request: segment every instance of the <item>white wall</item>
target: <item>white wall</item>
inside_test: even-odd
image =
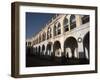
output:
[[[14,78],[10,77],[11,59],[10,61],[11,57],[11,40],[10,42],[11,38],[11,2],[14,1],[16,0],[14,0],[1,0],[0,5],[0,65],[1,63],[0,68],[0,80],[17,80]],[[99,71],[98,71],[99,73],[95,74],[85,74],[71,75],[57,76],[45,77],[33,78],[29,78],[17,79],[20,80],[55,80],[53,79],[58,80],[81,80],[79,79],[84,80],[100,80],[100,59],[100,54],[98,54],[98,67]],[[67,4],[82,5],[97,6],[99,7],[99,11],[100,9],[100,0],[17,0],[15,1],[31,1],[35,2],[48,3]],[[100,34],[100,33],[99,29],[100,31],[100,27],[99,28],[98,26],[98,32],[99,32],[98,34]],[[98,42],[99,45],[100,43],[100,37],[98,37],[99,44]],[[100,16],[98,16],[99,20],[98,22],[100,22]],[[100,11],[99,12],[98,14],[100,14]],[[100,53],[100,49],[99,52],[97,53]],[[100,24],[99,25],[97,25],[100,26]],[[100,45],[99,46],[100,48]]]

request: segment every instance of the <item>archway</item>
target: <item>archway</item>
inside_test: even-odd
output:
[[[46,53],[47,51],[47,55],[51,55],[51,52],[52,42],[49,42],[47,45],[46,51],[47,49]]]
[[[44,56],[45,54],[45,47],[46,46],[42,45],[42,52]]]
[[[39,45],[38,49],[38,53],[40,56],[41,52],[41,47]]]
[[[35,49],[35,53],[37,54],[37,46]]]
[[[61,57],[62,56],[61,53],[61,45],[59,41],[55,41],[53,47],[53,51],[56,57]]]
[[[64,54],[66,58],[75,58],[77,53],[76,51],[78,47],[77,41],[74,37],[70,37],[66,39],[64,43]]]
[[[90,45],[89,40],[90,40],[89,37],[89,32],[84,36],[83,40],[84,52],[85,58],[88,59],[89,59],[89,46],[90,48],[89,43]]]

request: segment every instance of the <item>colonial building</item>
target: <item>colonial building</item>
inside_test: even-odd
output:
[[[57,15],[50,20],[48,24],[44,25],[46,26],[42,28],[36,35],[31,38],[31,40],[27,40],[26,43],[27,46],[31,46],[33,51],[32,55],[33,54],[34,55],[49,56],[49,57],[53,56],[58,58],[65,57],[66,59],[69,58],[83,59],[82,58],[89,60],[89,27],[90,29],[89,15],[70,14],[59,14],[61,15]]]

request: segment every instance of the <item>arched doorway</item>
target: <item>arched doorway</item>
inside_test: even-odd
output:
[[[51,52],[52,42],[49,42],[47,45],[47,50],[46,48],[47,52],[46,50],[47,55],[51,56]]]
[[[35,53],[37,56],[37,46],[35,49]]]
[[[61,45],[59,41],[55,41],[53,47],[54,59],[54,61],[60,64],[62,64],[62,54],[61,49]]]
[[[77,41],[74,37],[70,37],[66,39],[64,43],[64,54],[66,58],[73,58],[77,57],[77,50],[78,46]]]
[[[38,49],[38,53],[40,56],[41,52],[41,47],[39,45]]]
[[[55,41],[53,47],[53,51],[56,57],[61,57],[61,45],[59,41]]]
[[[83,40],[84,52],[85,58],[88,59],[89,59],[89,43],[90,45],[89,40],[89,32],[84,36]]]
[[[45,47],[46,46],[42,45],[42,54],[45,55]]]

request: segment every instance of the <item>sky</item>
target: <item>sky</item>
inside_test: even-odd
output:
[[[36,13],[30,12],[26,12],[26,39],[31,38],[34,34],[35,33],[39,32],[40,30],[40,28],[41,30],[43,26],[44,28],[43,24],[44,26],[50,19],[51,21],[51,18],[56,14],[46,13]]]

